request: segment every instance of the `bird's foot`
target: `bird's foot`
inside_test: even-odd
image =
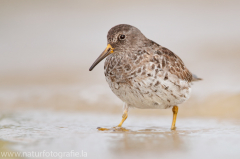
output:
[[[107,131],[111,129],[107,128],[97,127],[98,130],[103,131]]]
[[[97,129],[100,131],[116,131],[123,132],[130,131],[128,129],[118,126],[111,128],[106,128],[98,127]]]

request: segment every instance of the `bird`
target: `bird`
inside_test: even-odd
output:
[[[189,99],[191,91],[192,82],[197,81],[202,79],[191,73],[180,58],[170,50],[149,39],[136,27],[126,24],[120,24],[113,27],[108,31],[107,38],[107,47],[91,66],[89,71],[92,71],[97,64],[106,58],[104,65],[104,72],[106,80],[113,93],[124,102],[122,119],[117,127],[122,127],[122,125],[127,118],[129,108],[152,109],[165,109],[172,108],[173,116],[171,130],[176,130],[176,120],[178,112],[178,105]],[[106,128],[99,128],[99,130],[109,130]]]

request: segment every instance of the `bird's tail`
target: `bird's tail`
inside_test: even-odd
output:
[[[202,80],[202,78],[198,78],[195,74],[192,74],[192,81],[197,81]]]

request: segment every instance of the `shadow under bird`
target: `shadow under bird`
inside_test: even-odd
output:
[[[145,37],[140,30],[133,26],[125,24],[120,24],[110,29],[107,36],[107,47],[91,66],[89,70],[92,71],[95,66],[106,57],[104,68],[104,73],[107,81],[113,93],[121,99],[124,103],[124,109],[121,122],[117,127],[121,127],[123,123],[128,117],[128,111],[129,107],[134,107],[142,109],[163,109],[172,108],[173,118],[171,129],[174,130],[178,111],[178,105],[184,102],[190,97],[191,89],[191,84],[193,81],[202,80],[191,73],[186,67],[183,62],[178,56],[168,49]],[[108,130],[104,128],[99,128],[99,130]]]

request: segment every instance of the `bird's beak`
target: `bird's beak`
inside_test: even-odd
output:
[[[95,61],[90,68],[89,71],[92,71],[94,67],[106,57],[114,52],[113,50],[115,49],[113,48],[112,47],[109,43],[106,48],[102,53]]]

